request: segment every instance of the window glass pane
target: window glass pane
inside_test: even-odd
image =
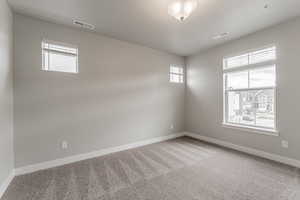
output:
[[[49,64],[48,66],[49,63],[49,59],[48,61],[49,56],[49,52],[47,51],[43,51],[43,66],[44,70],[48,70],[49,68]]]
[[[68,53],[77,54],[77,49],[64,46],[57,45],[55,44],[51,44],[49,48],[49,49],[59,51]]]
[[[225,68],[227,69],[236,67],[241,66],[247,65],[249,64],[248,61],[248,54],[244,54],[246,55],[242,55],[238,56],[225,59]]]
[[[179,82],[179,75],[175,74],[170,74],[170,82]]]
[[[51,71],[55,71],[66,72],[76,73],[77,71],[76,67],[77,65],[77,57],[75,56],[62,54],[51,52],[50,51],[49,60],[49,65],[48,69]]]
[[[274,47],[270,48],[269,48],[261,50],[251,53],[250,54],[250,64],[253,64],[267,61],[276,59],[276,48]]]
[[[183,74],[183,68],[179,67],[171,66],[170,69],[170,73],[181,74]]]
[[[250,87],[254,88],[259,87],[271,87],[275,86],[276,78],[276,73],[275,66],[271,66],[271,67],[262,68],[250,70]]]
[[[238,72],[228,73],[226,75],[227,85],[227,89],[235,89],[248,88],[248,71],[242,71]]]
[[[177,83],[183,83],[183,75],[175,74],[170,74],[170,82]]]
[[[238,67],[247,65],[251,64],[255,64],[271,60],[275,60],[276,58],[276,47],[270,47],[272,48],[268,48],[256,51],[241,55],[228,58],[224,59],[224,69],[228,69]]]
[[[240,91],[232,91],[228,92],[228,105],[227,118],[228,122],[237,124],[255,126],[267,128],[275,128],[274,92],[274,89],[268,90],[262,90]]]
[[[179,80],[180,83],[184,83],[184,76],[182,75],[180,75]]]
[[[274,90],[259,90],[261,91],[257,91],[256,98],[256,106],[257,104],[256,113],[256,125],[265,127],[270,128],[275,128],[275,115]]]
[[[50,50],[58,51],[72,54],[77,54],[77,48],[74,48],[61,45],[57,44],[50,43],[46,42],[43,42],[42,45],[43,49]]]
[[[254,125],[254,118],[255,120],[254,109],[252,103],[252,96],[246,92],[229,92],[228,97],[228,122],[246,125]]]

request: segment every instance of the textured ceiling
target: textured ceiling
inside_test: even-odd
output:
[[[119,39],[144,45],[179,55],[185,56],[193,54],[196,52],[254,32],[267,27],[284,21],[294,17],[300,15],[300,0],[199,0],[199,6],[192,16],[182,23],[177,21],[168,15],[167,8],[170,0],[8,0],[14,11],[49,21],[72,26],[72,21],[75,19],[87,22],[96,26],[96,32]],[[218,40],[211,39],[214,36],[228,31],[228,37]],[[263,7],[268,4],[268,9]]]

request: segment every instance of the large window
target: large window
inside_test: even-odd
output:
[[[43,70],[50,71],[66,72],[71,73],[78,73],[78,50],[75,46],[63,44],[58,42],[48,41],[43,41],[42,44],[43,69]]]
[[[223,63],[224,89],[224,122],[226,125],[239,126],[250,128],[276,131],[276,47],[270,47],[236,56],[224,58]]]

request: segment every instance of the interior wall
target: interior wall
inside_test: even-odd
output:
[[[187,131],[248,147],[293,158],[300,160],[300,151],[299,142],[300,140],[299,127],[300,105],[299,80],[300,69],[299,65],[300,39],[300,17],[290,21],[264,30],[242,38],[197,54],[187,58],[187,76],[186,107],[186,127]],[[223,115],[223,88],[222,65],[222,60],[225,56],[238,54],[241,52],[266,46],[272,44],[276,44],[278,54],[277,63],[277,105],[279,137],[260,134],[222,127]],[[281,140],[289,140],[289,148],[285,149],[281,147]]]
[[[184,66],[184,58],[149,48],[121,41],[95,34],[43,21],[20,15],[15,15],[14,19],[14,45],[15,66],[14,70],[15,120],[15,143],[16,167],[19,167],[101,149],[130,143],[183,131],[184,127],[184,96],[185,84],[169,84],[169,66],[172,64]],[[42,71],[41,43],[43,39],[47,39],[77,45],[79,49],[79,74],[73,74]],[[69,147],[66,151],[61,149],[61,143],[64,139],[69,142]],[[174,129],[170,128],[173,123]]]
[[[6,0],[0,0],[0,128],[1,126],[0,135],[0,186],[7,178],[13,169],[14,167],[13,139],[13,98],[12,71],[13,67],[12,62],[12,39],[13,35],[12,30],[13,26],[12,24],[13,20],[11,11],[8,5]]]

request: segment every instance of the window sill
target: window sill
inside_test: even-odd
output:
[[[221,125],[225,128],[229,128],[243,131],[254,133],[266,135],[271,136],[279,136],[279,132],[276,130],[272,130],[268,129],[258,128],[247,126],[240,125],[228,123],[224,123]]]

